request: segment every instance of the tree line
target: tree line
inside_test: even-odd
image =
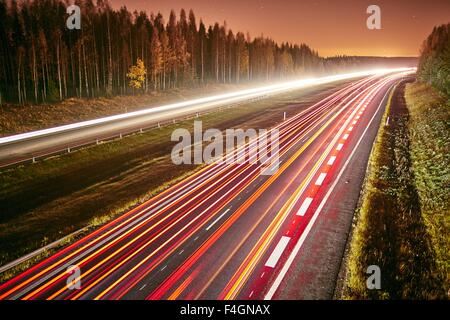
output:
[[[419,60],[418,73],[419,80],[428,83],[447,95],[450,96],[450,23],[443,25],[434,28],[432,32],[424,42],[421,49],[421,55]]]
[[[281,79],[315,70],[322,62],[318,54],[306,45],[277,44],[269,38],[259,37],[253,39],[241,32],[234,33],[224,24],[205,25],[201,20],[197,22],[194,12],[181,10],[178,17],[172,10],[166,24],[161,13],[148,15],[145,11],[129,12],[125,6],[115,11],[106,0],[98,0],[95,5],[92,0],[74,1],[81,9],[81,30],[70,30],[66,28],[66,3],[60,0],[18,1],[0,0],[0,93],[3,101],[19,103],[37,103],[61,100],[71,97],[93,97],[129,94],[136,90],[128,86],[127,72],[138,59],[142,60],[147,70],[147,75],[141,91],[159,90],[208,82],[237,83],[244,81]]]
[[[201,19],[197,21],[194,12],[182,9],[178,15],[172,10],[166,23],[161,13],[131,12],[124,6],[115,11],[106,0],[76,0],[75,4],[81,8],[81,29],[69,30],[66,26],[68,0],[0,0],[0,103],[7,102],[23,104],[52,102],[74,97],[89,98],[137,93],[198,85],[206,83],[237,83],[253,81],[272,81],[344,70],[352,66],[362,66],[368,61],[355,57],[322,58],[306,44],[277,43],[268,37],[261,36],[254,38],[242,32],[234,32],[226,26],[226,22],[206,26]],[[139,62],[146,79],[138,85],[130,86],[130,69]]]

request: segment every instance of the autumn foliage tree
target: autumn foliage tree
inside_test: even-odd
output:
[[[129,80],[129,85],[130,87],[135,89],[139,89],[143,88],[146,78],[147,71],[144,64],[143,60],[139,58],[137,58],[136,65],[131,66],[128,73],[127,72],[127,76]]]

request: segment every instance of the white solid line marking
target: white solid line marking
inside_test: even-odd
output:
[[[206,229],[207,231],[219,221],[230,209],[225,210],[216,220],[214,220]]]
[[[336,158],[336,156],[331,156],[327,164],[329,165],[333,165],[334,162]]]
[[[315,185],[316,185],[320,186],[323,182],[326,176],[326,173],[321,173],[317,179],[315,183]]]
[[[342,149],[343,145],[341,142],[340,145],[339,143],[336,149],[336,150],[340,151]]]
[[[182,249],[179,253],[180,256],[184,251],[184,249]]]
[[[348,131],[352,131],[353,130],[353,126],[352,126],[348,128]]]
[[[280,285],[298,253],[315,222],[323,207],[336,186],[349,163],[358,148],[360,144],[371,124],[381,108],[381,106],[387,95],[391,90],[392,86],[387,91],[374,114],[360,137],[353,150],[347,159],[342,168],[331,187],[314,213],[313,217],[312,217],[301,236],[278,275],[267,293],[264,298],[264,300],[271,300]]]
[[[254,292],[253,290],[249,295],[249,297],[253,297],[252,296]]]
[[[349,136],[349,134],[345,134],[343,137],[344,140],[347,140]]]
[[[310,205],[313,200],[314,199],[310,197],[306,197],[301,206],[296,215],[303,216],[306,212]]]
[[[266,263],[265,266],[269,267],[274,268],[280,257],[286,247],[288,243],[291,238],[290,237],[282,236],[280,240],[272,253]]]
[[[163,271],[167,266],[166,264],[162,269],[161,267],[161,271]]]
[[[146,284],[145,284],[138,290],[142,291],[146,286]]]

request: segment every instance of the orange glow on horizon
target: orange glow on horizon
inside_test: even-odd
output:
[[[263,35],[271,38],[278,42],[305,43],[318,52],[322,56],[347,55],[378,56],[396,56],[413,57],[419,55],[422,42],[431,32],[434,26],[449,22],[450,12],[450,0],[398,0],[394,1],[384,0],[375,1],[381,7],[381,30],[368,30],[366,26],[367,8],[374,1],[366,0],[328,1],[314,0],[285,0],[281,1],[267,0],[182,0],[109,0],[115,9],[125,5],[129,10],[145,10],[149,13],[161,12],[166,22],[172,8],[178,17],[181,7],[188,11],[192,8],[198,21],[202,18],[206,25],[226,21],[228,27],[234,31],[249,32],[252,37]]]

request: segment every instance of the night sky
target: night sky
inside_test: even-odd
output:
[[[339,54],[356,55],[400,56],[415,56],[419,54],[420,45],[435,25],[450,22],[450,0],[339,0],[176,0],[109,0],[115,9],[125,4],[129,10],[145,10],[149,12],[161,12],[166,20],[172,8],[178,15],[181,8],[193,9],[198,21],[201,17],[207,24],[226,21],[228,27],[235,31],[249,32],[252,37],[262,35],[270,37],[278,42],[306,43],[316,50],[323,56],[327,56]],[[382,30],[369,30],[366,26],[367,13],[366,8],[371,4],[378,4],[381,9]]]

